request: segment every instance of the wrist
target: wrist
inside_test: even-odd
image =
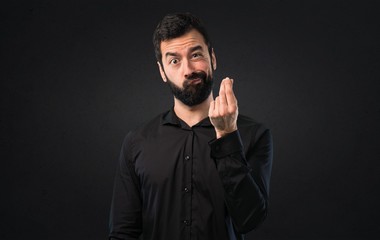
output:
[[[216,131],[216,138],[218,139],[223,137],[237,130],[237,129],[238,128],[227,131]]]

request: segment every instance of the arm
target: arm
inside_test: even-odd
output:
[[[271,134],[269,130],[261,127],[256,131],[257,139],[250,148],[245,151],[241,140],[239,131],[233,132],[223,137],[210,142],[211,152],[211,156],[215,161],[220,176],[225,190],[225,202],[235,228],[240,233],[246,233],[256,228],[259,224],[263,222],[267,214],[269,186],[272,164],[273,147]]]
[[[218,171],[225,189],[225,200],[227,208],[234,224],[236,230],[241,233],[246,233],[259,225],[265,218],[267,213],[269,182],[271,173],[273,149],[272,148],[272,137],[270,131],[261,126],[257,129],[248,133],[251,139],[247,147],[243,145],[237,125],[238,107],[236,98],[232,89],[233,81],[232,79],[227,78],[222,81],[218,97],[210,104],[209,114],[210,120],[215,129],[217,140],[210,142],[211,150],[211,157],[215,160]]]
[[[133,240],[138,239],[142,231],[141,202],[139,182],[134,170],[131,154],[132,143],[131,140],[131,134],[128,134],[123,143],[119,159],[119,165],[118,165],[114,182],[114,186],[113,195],[110,212],[109,233],[109,240]]]

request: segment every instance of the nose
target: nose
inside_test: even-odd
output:
[[[192,62],[188,60],[184,60],[183,63],[183,67],[184,77],[187,78],[195,71],[194,63],[192,63]]]

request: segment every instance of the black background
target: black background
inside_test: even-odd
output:
[[[49,1],[10,1],[1,5],[1,209],[0,239],[106,239],[113,178],[122,140],[129,130],[172,106],[172,96],[160,78],[154,56],[151,39],[154,28],[161,17],[168,12],[189,11],[201,17],[209,30],[217,57],[216,92],[222,78],[228,76],[235,79],[235,91],[239,101],[239,111],[264,123],[272,129],[274,140],[274,159],[269,216],[262,226],[248,235],[247,239],[379,239],[380,165],[379,128],[380,114],[379,81],[380,62],[379,51],[379,9],[377,1],[233,1],[226,2],[184,1]]]

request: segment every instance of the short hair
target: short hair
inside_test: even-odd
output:
[[[162,63],[162,53],[160,47],[162,41],[168,40],[182,36],[188,32],[193,29],[197,30],[203,37],[208,49],[210,55],[211,57],[212,47],[209,38],[208,34],[204,25],[200,19],[192,13],[187,12],[185,13],[171,13],[164,16],[162,20],[158,24],[153,35],[153,43],[155,52],[155,56],[158,62]]]

